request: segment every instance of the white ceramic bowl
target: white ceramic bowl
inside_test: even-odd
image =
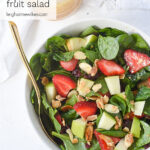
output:
[[[95,25],[101,28],[108,27],[116,28],[124,31],[128,33],[139,33],[150,45],[150,37],[149,37],[138,29],[130,25],[119,21],[107,19],[91,19],[89,20],[85,20],[73,23],[68,25],[55,33],[55,35],[58,35],[63,33],[66,34],[73,35],[77,35],[87,27],[93,25]],[[28,114],[30,118],[32,123],[33,123],[34,128],[37,132],[38,136],[40,136],[42,141],[49,147],[56,150],[59,149],[59,148],[48,139],[43,131],[40,126],[37,115],[36,115],[33,107],[30,101],[30,93],[32,86],[30,79],[29,79],[27,75],[25,86],[25,90],[26,104],[27,104],[26,106],[28,110]],[[44,50],[44,45],[46,43],[43,43],[43,45],[36,50],[35,53],[38,52],[42,52],[43,48]],[[50,35],[50,37],[52,36],[54,35]]]

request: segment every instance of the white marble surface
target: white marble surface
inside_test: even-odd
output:
[[[9,71],[10,77],[4,82],[0,84],[0,150],[32,150],[36,149],[37,150],[51,150],[41,140],[33,129],[33,127],[27,114],[27,111],[25,107],[25,95],[24,86],[26,74],[26,71],[18,55],[10,33],[9,32],[9,36],[2,39],[8,41],[8,44],[12,44],[12,48],[11,53],[8,53],[9,57],[13,56],[14,58],[7,68]],[[115,8],[112,2],[113,7],[112,9],[108,8],[106,4],[100,5],[99,0],[84,0],[83,4],[78,11],[69,17],[64,20],[55,22],[37,21],[31,22],[30,27],[26,33],[22,31],[25,29],[21,29],[22,23],[23,21],[17,21],[18,27],[23,37],[23,42],[24,48],[27,54],[28,58],[30,58],[37,48],[52,34],[56,31],[64,26],[69,23],[76,20],[80,20],[91,18],[108,18],[120,20],[130,24],[140,29],[146,33],[150,36],[150,11],[149,7],[136,8],[135,5],[132,7]],[[5,24],[5,28],[0,26],[0,31],[4,29],[8,31],[8,27],[6,22],[0,23]],[[0,52],[4,51],[4,49],[6,54],[7,50],[4,45],[3,48],[0,43]],[[138,0],[131,0],[136,3]],[[7,57],[6,61],[9,61]]]

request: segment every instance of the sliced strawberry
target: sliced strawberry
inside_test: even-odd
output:
[[[125,73],[125,70],[119,65],[113,61],[102,59],[100,60],[99,60],[97,64],[100,70],[103,74],[107,76],[120,75]]]
[[[56,120],[58,121],[61,126],[63,126],[62,121],[62,119],[59,113],[58,112],[55,116]]]
[[[150,57],[149,57],[145,54],[129,49],[125,51],[124,55],[124,59],[125,59],[127,64],[129,67],[129,69],[131,73],[135,73],[144,67],[148,66],[149,64],[150,66]]]
[[[66,97],[70,90],[74,89],[75,87],[76,89],[76,84],[70,77],[63,75],[55,75],[52,79],[52,80],[57,92],[59,92],[57,93],[63,97]]]
[[[114,137],[110,136],[112,139],[115,145],[116,144],[117,144],[121,139],[117,137]]]
[[[101,150],[113,150],[114,148],[110,146],[107,146],[107,144],[101,137],[102,134],[98,132],[97,132],[95,129],[94,134],[96,137],[99,143]]]
[[[78,62],[78,60],[74,58],[69,61],[60,61],[60,65],[63,66],[61,67],[68,71],[73,71],[75,69]]]
[[[73,109],[74,108],[79,115],[85,118],[87,118],[87,117],[95,114],[97,110],[97,106],[95,102],[83,101],[79,102],[78,102],[74,105]]]

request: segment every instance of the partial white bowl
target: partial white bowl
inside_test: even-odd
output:
[[[93,25],[95,25],[101,28],[108,27],[116,28],[124,31],[128,33],[136,33],[140,34],[150,45],[150,37],[149,37],[144,33],[138,29],[130,25],[116,20],[106,19],[91,19],[89,20],[85,20],[77,22],[72,23],[66,26],[60,30],[55,33],[54,35],[58,35],[63,33],[66,34],[73,35],[77,35],[87,27]],[[31,82],[28,76],[26,77],[25,86],[25,91],[26,105],[28,112],[29,117],[34,127],[34,131],[35,129],[37,133],[41,138],[41,141],[45,143],[47,146],[48,147],[52,149],[59,150],[59,148],[49,140],[41,128],[38,118],[30,101],[30,93],[32,86]],[[40,52],[42,52],[44,48],[44,44],[45,44],[44,42],[43,45],[36,50],[35,53]],[[49,37],[54,36],[50,34]]]

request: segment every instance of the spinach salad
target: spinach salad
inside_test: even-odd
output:
[[[147,43],[139,34],[133,33],[129,34],[123,31],[113,28],[105,28],[101,29],[95,26],[90,26],[77,36],[73,37],[69,35],[64,35],[54,36],[48,39],[45,45],[45,52],[35,54],[30,61],[30,66],[40,88],[41,95],[41,115],[42,121],[47,131],[59,145],[61,150],[144,150],[150,146],[150,48]],[[34,88],[31,92],[31,101],[37,113],[38,108],[37,99]]]

